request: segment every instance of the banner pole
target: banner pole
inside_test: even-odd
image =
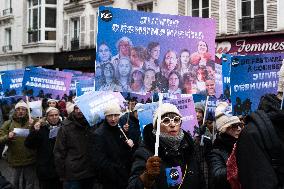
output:
[[[159,101],[158,110],[157,114],[158,114],[157,126],[156,137],[155,148],[155,152],[154,156],[158,156],[159,140],[160,131],[161,115],[161,109],[160,109],[162,104],[163,94],[161,93],[159,93]]]

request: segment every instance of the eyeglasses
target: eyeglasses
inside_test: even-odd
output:
[[[169,126],[172,121],[175,125],[179,125],[181,122],[181,117],[179,116],[175,116],[175,117],[171,119],[171,118],[168,117],[164,117],[161,121],[161,123],[165,124],[163,125],[165,126]]]
[[[245,126],[241,123],[235,123],[237,124],[232,124],[230,127],[233,129],[238,129],[240,126],[241,129]]]

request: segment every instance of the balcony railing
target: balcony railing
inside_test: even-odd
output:
[[[79,48],[79,38],[73,38],[71,41],[71,50],[78,50]]]
[[[4,9],[3,12],[3,16],[9,15],[12,14],[12,8],[7,8],[9,9]]]
[[[245,18],[239,19],[239,29],[240,33],[254,33],[264,31],[264,17],[262,14],[261,16],[257,16],[253,18]]]
[[[2,46],[2,50],[3,52],[12,51],[12,45],[4,45],[6,46]]]

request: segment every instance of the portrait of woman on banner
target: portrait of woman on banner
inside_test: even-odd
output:
[[[201,40],[201,41],[198,42],[197,51],[197,52],[192,53],[192,55],[190,57],[191,64],[196,65],[202,66],[206,66],[207,63],[212,59],[212,55],[208,52],[208,46],[206,42]]]
[[[146,58],[146,49],[144,47],[140,46],[136,47],[131,48],[130,55],[130,59],[132,66],[132,71],[139,69],[142,69]]]
[[[129,92],[131,91],[130,84],[131,74],[132,66],[129,58],[123,57],[125,58],[121,58],[118,60],[117,71],[117,79],[118,83],[122,89],[121,92]]]
[[[98,60],[96,62],[96,66],[101,66],[106,63],[111,61],[112,55],[112,54],[109,47],[106,43],[101,43],[98,48]]]
[[[144,81],[144,75],[143,70],[134,70],[131,74],[131,85],[130,85],[132,92],[139,93],[141,93],[143,89]]]
[[[160,69],[158,60],[160,56],[160,44],[157,42],[150,42],[147,47],[147,55],[146,60],[144,64],[144,70],[151,69],[153,69],[156,73],[160,72]]]
[[[102,70],[101,87],[100,86],[99,91],[121,91],[122,89],[117,83],[115,77],[115,71],[114,67],[112,63],[109,62],[104,64]]]
[[[180,66],[178,61],[177,54],[176,52],[172,50],[168,50],[165,54],[164,59],[163,57],[163,61],[161,65],[161,71],[163,76],[168,79],[169,78],[169,74],[173,71],[175,70],[175,71],[179,70]]]

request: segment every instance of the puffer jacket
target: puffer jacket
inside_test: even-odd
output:
[[[194,156],[194,148],[193,141],[189,134],[185,133],[184,139],[181,142],[181,143],[177,151],[172,150],[161,142],[159,148],[159,156],[162,160],[161,164],[161,168],[160,175],[156,178],[155,182],[152,187],[152,189],[178,188],[179,188],[179,185],[169,187],[168,181],[169,179],[167,175],[166,170],[170,170],[167,168],[178,167],[181,169],[182,175],[180,175],[180,178],[185,177],[179,189],[203,189],[205,186],[204,179],[200,170],[200,165]],[[144,128],[143,135],[144,140],[143,141],[137,150],[134,155],[135,160],[132,166],[131,173],[131,177],[129,178],[129,182],[128,189],[144,189],[144,186],[142,182],[139,177],[145,170],[146,164],[148,158],[154,155],[155,137],[152,132],[153,128],[153,124],[149,124]]]

